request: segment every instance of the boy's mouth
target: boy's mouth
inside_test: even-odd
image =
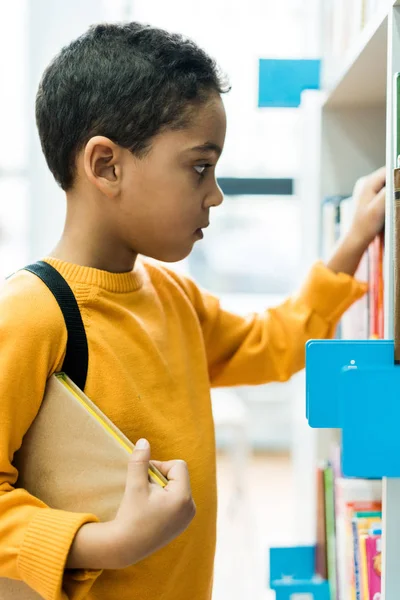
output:
[[[205,225],[199,228],[194,232],[197,238],[202,239],[204,236],[203,229],[207,228],[209,226],[209,222],[208,221]]]

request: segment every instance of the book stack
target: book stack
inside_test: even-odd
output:
[[[385,4],[385,0],[324,0],[321,13],[322,24],[321,29],[322,50],[325,64],[325,84],[328,88],[332,86],[339,75],[346,61],[346,55],[356,43],[366,26],[371,23]]]
[[[368,282],[369,286],[368,293],[351,307],[342,318],[336,335],[342,339],[384,339],[384,283],[383,270],[384,248],[384,236],[382,232],[371,244],[361,261],[356,274],[357,279]],[[338,239],[348,231],[353,218],[354,204],[352,197],[336,196],[325,198],[322,204],[321,233],[320,252],[323,260],[327,261],[332,254]]]
[[[332,459],[318,468],[317,473],[318,486],[317,503],[317,533],[316,574],[329,581],[331,600],[380,600],[381,588],[382,485],[380,480],[349,479],[342,476],[337,459]]]

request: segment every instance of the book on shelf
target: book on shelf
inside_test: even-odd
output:
[[[350,307],[343,316],[341,322],[341,335],[342,339],[367,339],[369,336],[369,321],[370,295],[368,293]],[[347,197],[341,201],[340,208],[340,235],[346,234],[351,226],[354,214],[354,202],[352,197]],[[358,280],[369,282],[369,254],[367,251],[362,258],[355,275]]]
[[[368,283],[368,293],[350,307],[342,317],[336,336],[342,339],[382,339],[384,335],[384,283],[383,270],[384,248],[384,237],[383,233],[373,241],[362,259],[355,275],[357,279]],[[355,207],[352,197],[332,196],[323,201],[322,208],[320,249],[322,258],[326,261],[333,252],[338,239],[348,231],[352,221]]]
[[[334,481],[334,473],[331,465],[327,464],[324,470],[325,502],[325,517],[326,537],[327,559],[327,571],[330,588],[330,594],[331,600],[336,600],[337,596],[336,588],[337,582],[337,567],[336,544],[335,502]]]
[[[321,9],[321,37],[325,69],[323,75],[324,85],[329,89],[346,66],[346,56],[352,47],[357,44],[360,36],[366,27],[376,18],[379,13],[387,4],[387,0],[324,0]]]
[[[359,512],[354,515],[352,521],[353,547],[353,568],[352,593],[356,600],[363,600],[369,596],[368,572],[367,565],[366,540],[381,530],[382,524],[382,514],[379,510],[375,512]]]
[[[346,198],[346,196],[338,195],[324,197],[322,204],[321,217],[323,234],[320,238],[320,252],[324,261],[329,259],[333,249],[340,238],[341,216],[340,217],[341,204]]]
[[[384,290],[383,267],[384,245],[384,235],[377,236],[368,249],[369,259],[369,295],[370,299],[369,322],[369,337],[373,339],[382,339],[384,336],[384,311],[383,300]]]
[[[323,464],[317,468],[317,517],[316,548],[316,563],[315,568],[316,574],[320,576],[323,580],[328,580],[327,555],[327,540],[326,517],[325,486],[325,468]]]
[[[322,577],[326,576],[329,582],[331,600],[380,600],[380,573],[378,569],[380,558],[380,539],[382,531],[382,480],[369,480],[343,477],[336,465],[336,457],[318,466],[317,473],[318,486],[317,503],[318,518],[317,522],[316,573]]]
[[[321,214],[322,235],[320,237],[320,254],[323,260],[327,262],[332,254],[333,250],[338,242],[341,234],[341,216],[342,204],[347,197],[342,195],[335,195],[324,198],[322,203]],[[342,336],[341,328],[343,327],[341,321],[336,328],[335,337],[340,339]]]
[[[365,543],[366,551],[366,560],[367,576],[368,594],[366,600],[381,600],[381,581],[382,565],[381,534],[378,533],[374,535],[373,533],[366,537]]]

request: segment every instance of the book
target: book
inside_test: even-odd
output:
[[[355,274],[356,279],[367,282],[369,286],[368,292],[350,307],[342,317],[336,331],[335,337],[341,339],[383,339],[384,335],[384,271],[383,267],[384,253],[384,233],[382,232],[372,242],[362,258]],[[321,233],[320,246],[321,256],[326,262],[333,252],[337,241],[347,233],[352,224],[355,208],[354,198],[336,195],[325,198],[322,205]]]
[[[343,202],[349,196],[340,195],[326,196],[322,202],[321,225],[322,234],[320,238],[320,246],[322,258],[325,260],[329,259],[341,235],[341,228],[342,218],[341,214]]]
[[[365,600],[381,600],[381,583],[382,565],[381,542],[381,536],[368,536],[366,540],[366,554],[368,577],[369,595]]]
[[[321,233],[319,242],[320,246],[320,253],[323,261],[327,263],[331,257],[342,234],[342,219],[343,221],[342,211],[348,199],[347,195],[335,195],[328,196],[323,199],[321,210]],[[342,321],[340,321],[336,327],[335,338],[340,339],[343,337],[342,330]]]
[[[366,557],[363,561],[363,554],[362,545],[365,544],[365,537],[371,529],[381,526],[381,521],[380,517],[365,517],[356,517],[352,519],[353,547],[353,571],[356,600],[362,600],[368,597],[368,591],[366,567]]]
[[[367,339],[369,332],[369,295],[366,294],[351,306],[342,317],[341,322],[341,339]],[[347,233],[352,223],[355,209],[355,204],[353,198],[349,197],[341,201],[340,212],[341,221],[340,224],[340,235],[342,236]],[[360,281],[368,281],[369,277],[369,256],[367,251],[362,258],[355,274],[355,278]]]
[[[353,519],[352,523],[353,543],[353,574],[354,584],[351,584],[352,591],[352,595],[356,595],[355,596],[357,600],[362,600],[361,574],[360,572],[361,568],[360,551],[360,542],[357,527],[357,519]]]
[[[324,471],[325,503],[325,513],[327,556],[327,570],[331,600],[336,600],[337,579],[336,556],[336,537],[335,514],[335,499],[334,476],[332,466],[327,466]]]
[[[52,508],[68,511],[94,514],[102,521],[111,520],[115,517],[124,493],[129,457],[134,448],[133,444],[65,374],[52,375],[48,382],[40,410],[24,438],[21,449],[15,454],[13,462],[19,473],[15,488],[23,488]],[[0,578],[0,600],[37,600],[41,597],[23,582]],[[164,487],[168,480],[151,464],[148,478]]]
[[[315,571],[316,575],[329,581],[331,600],[365,600],[369,589],[367,564],[366,541],[368,537],[380,535],[382,528],[382,479],[364,479],[343,477],[341,470],[341,445],[336,442],[331,447],[329,452],[330,460],[319,465],[316,472],[317,482],[317,535]],[[326,567],[327,577],[324,577]]]
[[[315,555],[316,559],[315,570],[316,574],[320,576],[323,580],[328,580],[327,559],[327,544],[325,516],[326,512],[325,505],[325,484],[324,480],[325,476],[324,472],[326,467],[320,466],[317,470],[317,521],[316,525],[317,529],[316,534],[316,551]]]
[[[375,510],[381,508],[381,502],[369,501],[362,502],[357,501],[347,503],[345,508],[346,546],[346,569],[347,585],[350,591],[352,600],[362,600],[363,596],[362,585],[361,558],[361,552],[359,536],[367,532],[369,527],[381,526],[381,517],[376,517],[370,518],[361,516],[357,517],[353,516],[356,514],[360,515],[379,511]]]
[[[368,250],[369,260],[369,337],[372,339],[383,339],[384,335],[384,314],[383,297],[384,291],[383,268],[384,244],[384,233],[376,237],[370,245]]]
[[[365,24],[365,13],[364,8],[365,0],[336,0],[335,4],[334,21],[334,30],[332,47],[331,52],[342,61],[350,47],[355,43]]]
[[[354,516],[358,513],[381,512],[382,484],[380,480],[373,480],[338,478],[335,482],[336,508],[336,543],[338,590],[338,599],[343,600],[356,599],[356,585],[354,569],[354,553],[352,523]]]
[[[133,452],[134,444],[127,439],[122,433],[99,409],[68,377],[65,373],[58,373],[55,376],[73,396],[112,437],[130,454]],[[153,464],[150,463],[148,470],[149,479],[163,487],[167,485],[168,481]]]
[[[368,536],[364,534],[360,536],[359,543],[361,579],[361,585],[363,593],[362,598],[368,600],[369,595],[368,572],[367,568],[366,545],[366,540]]]
[[[321,48],[325,67],[323,75],[323,88],[329,90],[336,84],[349,60],[349,52],[353,55],[353,48],[358,47],[361,34],[365,28],[373,21],[377,19],[381,20],[383,16],[381,10],[387,11],[387,0],[323,0],[321,4],[320,14]]]

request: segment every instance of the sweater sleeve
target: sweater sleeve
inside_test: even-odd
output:
[[[316,263],[298,293],[288,298],[283,304],[259,314],[254,314],[244,317],[233,314],[222,309],[217,298],[209,293],[199,290],[190,279],[179,278],[197,313],[201,324],[207,356],[210,379],[212,386],[249,385],[288,380],[292,375],[303,368],[305,363],[305,344],[310,339],[331,338],[342,314],[367,291],[367,285],[343,273],[336,274],[321,263]]]
[[[13,488],[19,475],[12,464],[14,454],[20,447],[24,436],[39,410],[48,377],[62,365],[66,344],[67,335],[61,312],[55,300],[42,282],[30,273],[20,272],[5,283],[0,295],[0,525],[0,576],[23,581],[47,600],[76,600],[85,597],[100,571],[66,571],[65,566],[69,551],[78,529],[85,523],[98,521],[94,515],[64,512],[50,508],[23,489]]]

